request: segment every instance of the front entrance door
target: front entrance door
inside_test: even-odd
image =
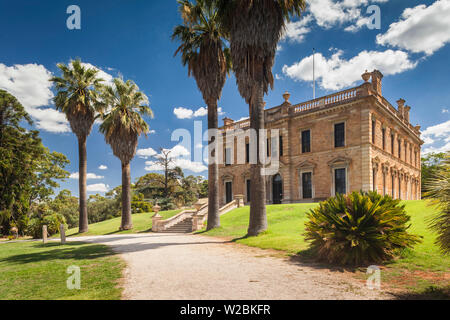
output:
[[[283,192],[282,179],[280,175],[278,173],[273,179],[273,184],[272,188],[273,192],[273,204],[281,204],[283,199]]]
[[[232,182],[226,182],[226,202],[227,204],[233,201],[232,184]]]

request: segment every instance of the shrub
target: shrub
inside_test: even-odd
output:
[[[311,250],[319,260],[341,265],[359,265],[373,263],[379,263],[394,258],[398,249],[412,248],[416,244],[422,240],[418,237],[408,233],[410,217],[406,214],[405,206],[400,205],[400,200],[395,200],[388,196],[382,196],[374,192],[369,193],[355,192],[350,195],[339,195],[321,203],[319,207],[310,211],[307,215],[309,220],[306,224],[306,240],[311,241]]]
[[[42,239],[42,227],[47,224],[48,237],[59,233],[60,224],[64,224],[67,229],[66,221],[63,215],[52,212],[49,212],[48,214],[40,218],[36,218],[32,219],[29,225],[27,233],[35,239]]]

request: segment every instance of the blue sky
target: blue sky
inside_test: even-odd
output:
[[[206,129],[205,105],[193,79],[187,77],[187,70],[181,65],[179,57],[172,57],[178,45],[169,39],[175,25],[180,23],[176,1],[120,0],[79,1],[22,0],[10,1],[1,0],[0,5],[0,88],[8,90],[18,98],[35,120],[35,128],[39,129],[45,145],[52,150],[64,153],[72,162],[67,169],[74,175],[78,170],[77,140],[70,131],[63,115],[55,111],[51,99],[54,92],[47,79],[53,74],[59,74],[55,64],[77,58],[102,70],[102,74],[107,81],[121,73],[125,79],[133,79],[148,96],[156,118],[147,120],[154,133],[139,140],[139,154],[132,163],[132,180],[155,168],[141,155],[150,155],[160,147],[173,148],[178,143],[170,141],[174,129],[182,128],[193,131],[195,121],[201,121]],[[275,88],[265,99],[270,107],[283,103],[282,95],[287,89],[291,94],[291,103],[298,103],[312,99],[311,49],[316,48],[317,97],[361,84],[361,74],[366,70],[380,69],[384,74],[383,94],[394,106],[396,100],[403,97],[412,108],[411,122],[422,126],[425,152],[450,150],[450,44],[450,0],[428,1],[406,0],[308,0],[309,6],[303,17],[294,19],[280,43],[273,72],[276,76]],[[95,126],[88,140],[88,166],[90,194],[113,188],[121,183],[120,163]],[[227,82],[219,105],[224,116],[237,120],[248,115],[248,108],[239,95],[232,76]],[[81,8],[81,30],[70,30],[66,27],[67,7],[74,4]],[[205,175],[204,164],[196,163],[182,150],[178,149],[176,153],[186,158],[180,162],[188,174]],[[366,9],[371,5],[378,5],[381,13],[381,29],[369,29],[366,22],[371,15]],[[77,179],[69,179],[61,185],[77,195]]]

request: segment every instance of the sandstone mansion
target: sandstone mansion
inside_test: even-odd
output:
[[[401,98],[396,109],[382,96],[382,74],[377,70],[362,74],[364,83],[360,86],[296,105],[289,103],[290,96],[289,92],[283,95],[285,101],[281,105],[265,110],[265,121],[266,129],[279,129],[280,133],[276,143],[269,137],[267,141],[267,153],[279,152],[279,169],[274,175],[266,176],[267,204],[275,204],[320,201],[339,193],[345,194],[354,191],[364,191],[375,190],[381,194],[388,194],[396,198],[406,200],[421,199],[421,147],[423,143],[420,137],[420,126],[410,125],[410,108]],[[220,204],[223,205],[231,201],[238,195],[242,195],[246,203],[250,203],[250,172],[248,139],[245,140],[245,150],[237,143],[238,137],[227,134],[227,140],[223,150],[224,162],[219,168],[219,180]],[[225,118],[221,132],[231,132],[235,129],[247,130],[251,122],[247,120],[238,122]],[[246,162],[238,165],[237,156],[246,152]],[[275,144],[279,150],[274,150]]]

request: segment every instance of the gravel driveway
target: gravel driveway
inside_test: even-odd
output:
[[[347,273],[319,268],[275,256],[273,252],[231,243],[221,239],[195,235],[177,234],[145,234],[140,235],[105,236],[93,237],[70,238],[70,241],[83,241],[108,245],[121,255],[128,265],[124,275],[124,290],[123,299],[144,300],[254,300],[343,299],[388,299],[392,297],[382,292],[369,290],[362,281],[355,280]]]

